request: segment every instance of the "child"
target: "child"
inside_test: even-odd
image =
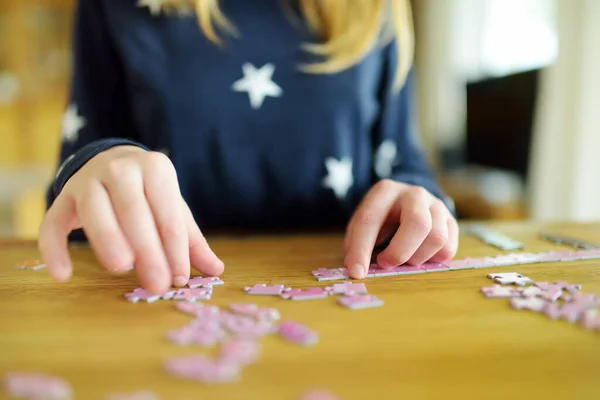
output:
[[[200,232],[216,228],[287,229],[336,227],[346,223],[345,264],[353,278],[365,277],[375,245],[390,241],[375,261],[382,267],[454,258],[458,240],[458,227],[447,201],[425,161],[414,130],[411,14],[408,0],[298,0],[286,2],[273,0],[127,0],[80,0],[75,16],[73,77],[70,102],[64,118],[60,169],[49,192],[49,210],[40,228],[39,247],[53,279],[68,280],[73,269],[67,250],[68,235],[81,227],[102,264],[112,272],[124,271],[134,263],[142,286],[154,294],[188,282],[191,266],[207,275],[221,275],[224,265],[211,250]]]

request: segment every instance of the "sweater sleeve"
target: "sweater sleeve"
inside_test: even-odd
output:
[[[121,61],[110,31],[103,0],[79,0],[75,11],[73,33],[72,77],[68,105],[63,118],[62,127],[62,140],[59,161],[59,167],[54,181],[47,190],[47,207],[50,207],[70,177],[89,160],[100,152],[119,145],[135,145],[148,149],[138,141],[128,102],[127,87]]]
[[[417,118],[414,95],[415,89],[414,70],[410,71],[403,87],[399,90],[395,90],[394,83],[398,58],[394,42],[385,48],[386,58],[381,93],[381,100],[382,108],[379,122],[373,136],[373,144],[375,151],[373,168],[377,179],[389,179],[422,187],[443,201],[451,212],[455,214],[454,203],[443,191],[436,180],[432,170],[425,157],[417,132]]]

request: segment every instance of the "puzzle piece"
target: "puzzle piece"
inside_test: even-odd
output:
[[[494,267],[498,265],[495,263],[495,258],[491,257],[482,257],[484,258],[475,259],[473,260],[477,262],[474,267],[475,268],[479,269],[480,268],[485,268]]]
[[[519,242],[508,237],[498,232],[494,232],[483,226],[477,225],[478,226],[473,226],[467,229],[466,232],[478,238],[485,243],[498,248],[505,251],[512,251],[521,249],[525,247],[523,243]]]
[[[537,253],[512,253],[512,255],[515,261],[515,265],[520,264],[528,264],[537,263],[539,258]]]
[[[560,253],[555,251],[551,251],[547,252],[535,253],[536,258],[536,262],[544,263],[547,262],[555,262],[560,261]]]
[[[529,310],[535,312],[541,312],[544,310],[548,303],[544,300],[540,298],[535,297],[531,297],[521,298],[515,297],[510,300],[510,305],[514,308],[518,310],[524,310],[522,309]]]
[[[503,255],[499,255],[491,258],[491,262],[495,265],[492,266],[507,266],[521,264],[518,257],[516,257],[512,252],[511,254]]]
[[[294,343],[306,346],[310,346],[315,345],[318,341],[318,334],[306,326],[302,324],[294,322],[289,321],[285,321],[279,324],[278,332],[280,336],[289,341]]]
[[[11,372],[6,374],[4,378],[5,384],[5,390],[9,397],[14,398],[27,398],[35,400],[59,400],[71,398],[73,391],[68,382],[63,379],[41,373],[29,372]]]
[[[276,332],[276,328],[271,321],[262,321],[233,315],[221,320],[221,325],[233,335],[239,338],[255,340]]]
[[[243,289],[250,295],[267,295],[280,296],[286,288],[284,285],[280,284],[271,285],[261,284],[256,284],[253,286],[247,286]]]
[[[403,265],[401,266],[397,266],[392,268],[392,269],[396,274],[397,275],[401,275],[416,274],[425,273],[426,271],[420,268],[420,266]]]
[[[322,288],[308,288],[306,289],[284,289],[283,293],[280,296],[285,299],[291,299],[296,301],[305,300],[322,299],[327,297],[331,294],[328,291]]]
[[[355,310],[358,309],[371,308],[383,306],[384,302],[373,295],[346,295],[339,298],[338,301],[339,304],[347,308]]]
[[[573,323],[580,319],[580,318],[585,312],[598,306],[598,303],[588,302],[569,302],[571,303],[566,303],[561,306],[561,305],[555,303],[551,303],[545,308],[544,313],[550,318],[555,320],[558,319],[563,319],[569,322],[569,323]]]
[[[588,249],[584,250],[579,250],[580,256],[581,256],[580,260],[595,259],[600,258],[600,249]]]
[[[428,273],[433,272],[439,272],[448,271],[449,269],[450,268],[445,265],[440,263],[435,263],[429,262],[431,263],[426,263],[419,265],[419,268],[423,270]]]
[[[273,308],[260,308],[255,316],[259,321],[272,322],[279,320],[281,316],[278,310]]]
[[[150,391],[142,391],[126,394],[114,394],[109,396],[107,400],[160,400],[160,398],[154,393]]]
[[[381,277],[394,276],[399,275],[399,274],[395,268],[381,268],[376,264],[371,264],[368,271],[367,272],[366,278]]]
[[[131,292],[125,294],[125,298],[132,303],[136,303],[140,301],[144,301],[150,303],[154,302],[160,299],[166,300],[171,299],[174,295],[176,291],[172,290],[166,292],[160,295],[153,295],[149,294],[146,290],[140,288],[136,288]]]
[[[167,335],[168,340],[175,344],[183,346],[188,346],[194,344],[204,347],[211,347],[217,344],[224,336],[224,332],[216,325],[204,325],[200,327],[189,325],[181,328],[169,331]]]
[[[259,345],[254,341],[243,339],[231,339],[221,344],[219,355],[221,359],[233,363],[237,363],[243,365],[248,365],[256,362],[259,356]]]
[[[188,314],[194,315],[198,321],[203,320],[215,320],[219,318],[220,312],[219,308],[216,306],[205,306],[201,303],[177,302],[174,307],[178,310]]]
[[[545,290],[535,286],[531,286],[524,289],[520,289],[520,292],[523,297],[538,297],[545,300],[549,302],[556,302],[562,295],[562,289],[554,287],[550,287]]]
[[[596,245],[597,244],[590,243],[574,238],[561,235],[543,233],[539,235],[541,238],[557,244],[565,245],[573,247],[579,249],[598,249],[600,246]]]
[[[466,259],[451,260],[444,263],[447,267],[448,265],[449,270],[456,270],[471,269],[475,268],[478,264],[478,260],[477,259],[469,258],[464,258]]]
[[[191,278],[188,282],[188,288],[197,288],[202,287],[206,288],[214,286],[223,285],[224,283],[220,278],[216,277],[202,277],[199,276]]]
[[[582,327],[587,330],[596,331],[600,331],[600,317],[597,316],[596,310],[588,310],[580,316],[579,322]]]
[[[28,260],[19,264],[15,265],[15,269],[24,270],[28,270],[35,271],[40,270],[46,268],[46,265],[42,263],[38,260],[37,259],[35,260]]]
[[[537,282],[533,285],[543,290],[549,290],[553,289],[564,290],[572,294],[580,291],[582,287],[580,284],[573,284],[566,282],[556,282],[552,283],[544,282]]]
[[[346,268],[335,268],[333,269],[321,268],[313,271],[312,270],[312,274],[320,281],[337,280],[343,280],[348,279],[349,276]]]
[[[508,273],[504,273],[488,274],[487,277],[494,280],[496,282],[504,285],[509,284],[514,284],[518,286],[524,286],[533,283],[531,279],[520,274],[515,272],[510,272]]]
[[[332,294],[368,294],[367,289],[365,284],[363,283],[344,282],[342,283],[332,284],[331,290]]]
[[[486,298],[508,298],[521,296],[520,295],[519,291],[509,286],[494,285],[490,287],[484,287],[480,289]]]
[[[209,384],[224,383],[229,383],[239,380],[240,365],[222,360],[211,359],[205,356],[199,355],[186,356],[173,358],[166,361],[165,366],[166,371],[174,376],[186,379],[193,380]]]
[[[173,297],[173,299],[178,301],[195,302],[199,300],[210,300],[212,295],[212,287],[208,287],[194,288],[183,288],[176,291]]]
[[[229,306],[230,311],[236,314],[251,317],[255,317],[258,312],[259,308],[256,304],[244,303],[234,303]]]
[[[597,297],[595,294],[578,292],[578,293],[569,294],[564,296],[565,302],[571,302],[575,303],[588,304],[592,306],[600,305]]]

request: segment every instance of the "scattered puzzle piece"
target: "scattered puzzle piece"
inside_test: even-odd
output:
[[[234,303],[229,306],[230,311],[236,314],[240,315],[244,315],[250,317],[255,317],[256,313],[258,312],[259,308],[256,304],[244,303]]]
[[[223,285],[224,283],[220,278],[216,277],[201,277],[197,276],[190,279],[188,283],[188,287],[191,288],[197,288],[202,287],[206,288],[214,286]]]
[[[558,287],[546,287],[543,289],[537,286],[531,286],[520,290],[522,297],[538,297],[550,302],[556,302],[562,295],[562,290]]]
[[[305,300],[321,299],[325,298],[329,296],[329,292],[322,288],[309,288],[307,289],[290,289],[284,290],[280,296],[285,299],[291,299],[296,301]]]
[[[256,284],[253,286],[247,286],[243,289],[250,295],[265,295],[280,296],[286,288],[281,284],[270,285],[262,284]]]
[[[46,265],[40,262],[40,260],[28,260],[24,262],[16,265],[15,264],[15,269],[37,271],[46,268]]]
[[[220,321],[221,325],[234,336],[239,338],[255,340],[276,332],[276,328],[271,321],[256,320],[248,318],[233,315]]]
[[[259,356],[259,345],[254,341],[243,339],[231,339],[221,344],[219,355],[221,359],[233,363],[237,363],[243,365],[248,365],[256,362]]]
[[[514,284],[518,286],[524,286],[533,283],[531,279],[520,274],[515,272],[508,272],[510,273],[505,273],[487,274],[488,278],[492,279],[497,282],[504,285],[509,284]]]
[[[317,390],[311,390],[302,395],[303,396],[299,399],[302,400],[338,400],[338,397],[337,397],[331,392],[325,390],[319,389],[315,389]]]
[[[373,308],[382,306],[384,303],[382,300],[372,295],[346,295],[339,298],[338,303],[343,306],[350,309],[357,310],[355,309]]]
[[[520,292],[517,290],[509,286],[494,285],[490,287],[484,287],[480,289],[486,298],[507,298],[516,297],[520,296]]]
[[[193,344],[205,347],[211,347],[217,344],[224,336],[224,332],[216,325],[208,325],[206,324],[201,327],[190,325],[174,330],[169,331],[167,335],[168,340],[175,344],[183,346],[188,346]]]
[[[164,299],[167,300],[172,298],[176,291],[172,290],[166,292],[161,295],[151,295],[145,290],[140,288],[136,288],[131,292],[125,294],[125,298],[132,303],[136,303],[140,301],[144,301],[150,303],[154,302],[160,299]]]
[[[298,344],[306,346],[310,346],[315,345],[318,341],[318,334],[304,325],[299,323],[289,321],[285,321],[280,323],[278,331],[279,335],[289,341]]]
[[[167,372],[175,376],[185,379],[193,380],[209,384],[228,383],[239,380],[240,365],[235,363],[228,362],[199,355],[194,355],[168,359],[165,364],[165,368]]]
[[[363,283],[344,282],[342,283],[332,284],[331,290],[332,294],[368,294],[367,289],[365,284]]]
[[[68,382],[63,379],[41,373],[29,372],[11,372],[6,374],[4,378],[5,384],[5,390],[10,397],[19,398],[26,398],[34,400],[61,400],[71,398],[73,392]]]
[[[514,308],[518,310],[522,310],[523,309],[532,311],[537,312],[542,312],[545,308],[548,303],[544,300],[540,298],[535,297],[531,297],[521,298],[515,297],[510,300],[510,305]]]
[[[586,330],[595,331],[600,331],[600,316],[599,318],[595,310],[588,310],[582,314],[579,320],[580,325]]]
[[[212,295],[212,287],[208,287],[194,288],[183,288],[176,291],[173,297],[174,300],[180,301],[195,302],[199,300],[210,300]]]
[[[343,280],[348,279],[349,276],[346,268],[335,268],[333,269],[321,268],[316,270],[312,271],[312,273],[319,281],[336,280]]]
[[[582,287],[580,284],[573,284],[566,282],[555,282],[551,284],[547,282],[537,282],[533,284],[539,288],[543,290],[548,290],[553,289],[564,290],[572,294],[580,291]]]
[[[278,310],[273,308],[260,308],[255,316],[259,321],[272,322],[279,320],[281,316]]]

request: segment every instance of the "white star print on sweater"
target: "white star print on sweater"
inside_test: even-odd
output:
[[[85,126],[86,122],[85,118],[79,115],[78,110],[76,105],[70,105],[66,111],[63,117],[62,124],[62,135],[64,140],[68,142],[73,142],[77,140],[80,130]]]
[[[330,157],[325,160],[325,164],[327,169],[327,175],[323,180],[323,187],[332,189],[338,199],[342,200],[346,197],[349,190],[353,186],[352,163],[351,158],[345,157],[340,160]]]
[[[374,161],[374,168],[375,172],[379,178],[387,178],[391,176],[393,167],[396,163],[397,157],[397,146],[396,142],[390,139],[382,141],[375,154]]]
[[[140,7],[146,7],[150,10],[149,11],[152,16],[156,16],[160,14],[161,10],[161,8],[162,0],[138,0],[137,2],[137,6]]]
[[[254,109],[259,109],[267,96],[276,97],[280,97],[283,91],[272,79],[275,67],[272,63],[268,63],[258,69],[249,63],[245,63],[242,67],[244,76],[232,85],[232,90],[239,92],[247,92],[249,97],[251,107]]]

